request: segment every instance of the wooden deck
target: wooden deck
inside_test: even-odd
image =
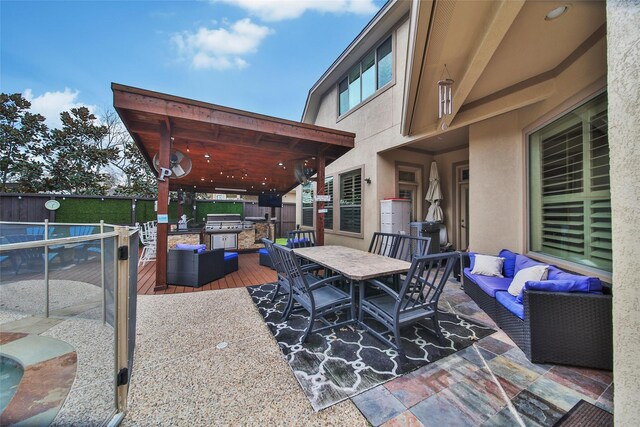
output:
[[[276,275],[275,271],[263,266],[259,265],[259,257],[257,253],[239,254],[239,267],[238,271],[226,275],[220,279],[197,288],[182,286],[169,285],[168,289],[162,291],[154,292],[156,268],[155,267],[155,262],[150,262],[138,269],[138,278],[137,293],[140,295],[149,295],[172,294],[194,292],[243,287],[272,282],[276,281]]]

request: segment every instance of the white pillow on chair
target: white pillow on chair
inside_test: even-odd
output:
[[[474,274],[486,276],[503,277],[502,270],[504,258],[478,254],[475,254],[475,260],[474,267],[470,274]]]
[[[549,265],[537,265],[532,267],[531,267],[520,270],[515,276],[512,281],[507,291],[512,295],[517,297],[520,293],[522,289],[527,281],[541,281],[547,279]]]

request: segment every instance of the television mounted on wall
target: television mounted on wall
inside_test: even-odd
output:
[[[258,200],[258,207],[282,207],[282,196],[274,194],[260,194]]]

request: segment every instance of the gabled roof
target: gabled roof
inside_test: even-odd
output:
[[[339,79],[345,75],[362,57],[388,34],[391,30],[409,11],[411,2],[407,0],[389,0],[325,72],[309,91],[301,121],[305,123],[314,123],[323,94],[337,84]]]
[[[295,166],[303,164],[306,159],[309,166],[315,169],[315,158],[323,154],[327,165],[354,147],[355,134],[258,114],[142,89],[112,83],[114,98],[114,107],[151,168],[154,155],[159,152],[161,130],[169,129],[172,147],[189,156],[193,165],[191,172],[181,179],[170,179],[170,190],[181,189],[202,192],[237,192],[217,189],[242,189],[244,194],[258,194],[267,191],[283,194],[296,187],[299,183],[294,174]],[[285,167],[277,165],[281,161]]]

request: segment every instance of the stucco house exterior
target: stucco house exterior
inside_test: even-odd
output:
[[[628,159],[638,160],[638,89],[639,3],[635,1],[606,2],[592,1],[389,1],[310,89],[301,121],[356,133],[355,148],[326,168],[325,193],[332,196],[325,219],[325,244],[339,244],[366,250],[373,233],[380,230],[380,199],[404,197],[412,198],[412,219],[422,221],[429,205],[424,201],[431,162],[437,162],[444,198],[442,205],[449,242],[458,249],[494,254],[504,247],[579,273],[597,276],[614,285],[614,304],[616,423],[623,425],[638,417],[637,394],[640,366],[632,354],[640,351],[638,303],[640,292],[630,287],[632,271],[638,271],[638,173]],[[297,224],[314,228],[314,186],[297,188]],[[438,82],[444,76],[453,78],[452,114],[438,118]]]

